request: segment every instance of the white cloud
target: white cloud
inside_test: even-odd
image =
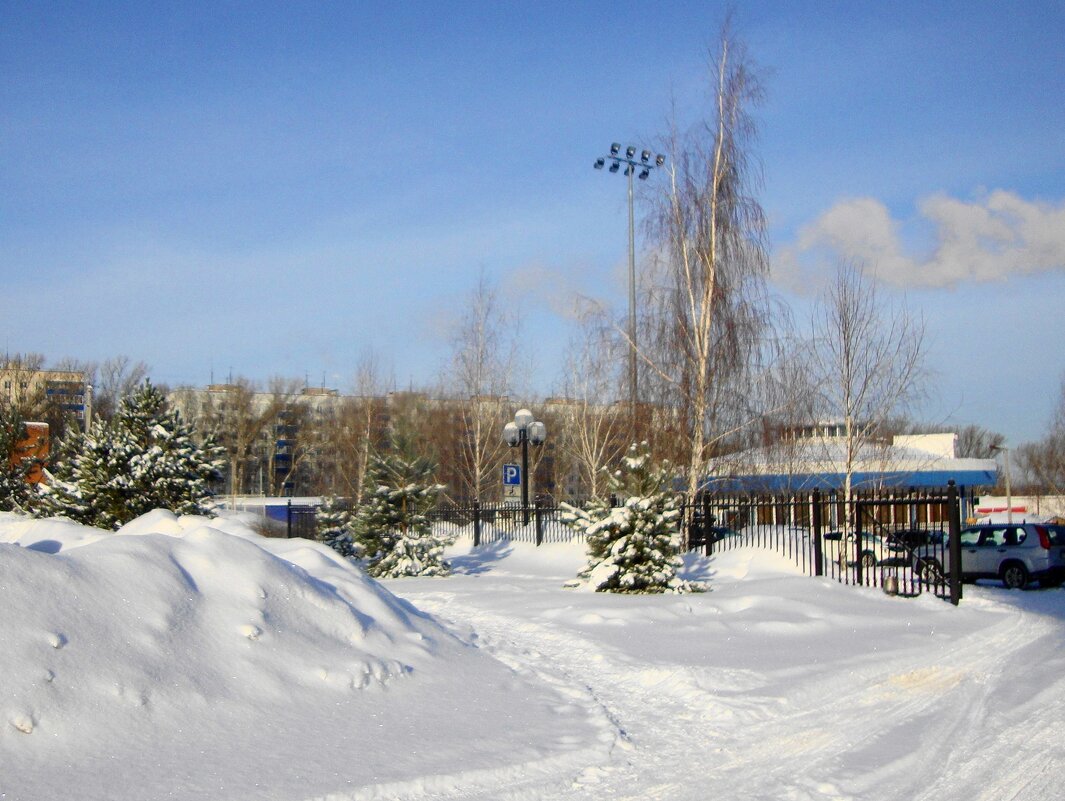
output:
[[[528,263],[513,270],[509,273],[504,284],[504,291],[514,303],[531,298],[543,304],[559,317],[569,320],[576,319],[586,298],[572,276],[573,271],[565,272],[540,263]]]
[[[873,198],[844,199],[801,230],[795,242],[778,250],[773,269],[777,280],[795,289],[811,288],[826,263],[841,259],[862,262],[884,282],[901,287],[944,287],[966,282],[988,282],[1013,276],[1065,269],[1065,203],[1053,204],[1028,201],[1011,192],[998,190],[969,203],[937,193],[918,202],[919,216],[932,227],[934,243],[923,255],[910,252],[903,243],[903,225],[892,218],[884,204]]]

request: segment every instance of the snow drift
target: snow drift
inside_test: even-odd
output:
[[[0,515],[0,782],[0,798],[297,798],[363,785],[452,772],[462,756],[478,751],[485,730],[507,748],[507,762],[538,761],[557,749],[558,732],[545,732],[543,708],[559,705],[554,694],[535,687],[454,636],[323,546],[302,540],[265,540],[238,522],[152,512],[112,534],[61,521],[32,521]],[[425,752],[422,760],[398,759],[384,743]],[[575,718],[560,729],[583,742],[583,723]],[[469,704],[468,681],[480,686],[475,709]]]

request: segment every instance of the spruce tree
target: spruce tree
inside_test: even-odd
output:
[[[139,390],[123,400],[117,413],[109,422],[99,421],[75,441],[76,454],[57,473],[46,506],[48,512],[102,528],[117,528],[140,515],[157,508],[165,508],[177,514],[202,514],[207,512],[204,502],[211,494],[210,484],[218,478],[221,465],[221,450],[210,440],[197,445],[191,430],[155,387],[147,381]]]
[[[0,511],[10,511],[27,512],[32,508],[37,497],[36,488],[27,481],[28,474],[35,468],[41,465],[41,460],[35,457],[27,457],[20,446],[29,438],[25,423],[18,409],[12,405],[0,403]]]
[[[351,513],[344,502],[335,497],[329,497],[317,511],[316,516],[316,539],[337,551],[341,556],[351,559],[355,558],[359,555],[354,542],[351,531]]]
[[[624,593],[655,593],[700,591],[701,586],[679,579],[677,573],[681,566],[678,525],[680,515],[676,493],[669,488],[672,474],[666,464],[658,468],[652,463],[647,443],[632,446],[622,461],[622,468],[610,479],[610,489],[625,500],[615,508],[600,500],[585,510],[564,504],[563,521],[586,535],[590,564],[577,576],[580,580],[592,585],[596,591]]]
[[[359,508],[353,522],[355,540],[366,560],[366,569],[370,575],[383,578],[406,576],[434,576],[447,575],[451,569],[443,557],[445,540],[433,533],[428,516],[442,487],[431,480],[436,466],[428,460],[393,451],[375,456],[371,462],[367,486],[372,488],[369,496]]]

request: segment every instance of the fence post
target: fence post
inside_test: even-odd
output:
[[[855,516],[854,534],[855,536],[855,585],[863,585],[862,547],[863,531],[862,525],[863,519],[862,510],[862,505],[856,497],[853,502],[853,512]],[[844,544],[841,539],[841,551],[845,551]]]
[[[960,506],[958,490],[954,480],[948,480],[948,513],[950,568],[949,574],[950,592],[950,602],[955,605],[959,604],[962,597],[960,527]]]
[[[711,523],[711,500],[709,490],[704,490],[702,497],[703,512],[702,519],[703,527],[701,533],[702,539],[704,543],[704,555],[710,555],[713,549],[713,544],[710,537]],[[690,542],[688,546],[690,549]]]
[[[542,545],[543,541],[542,499],[541,495],[536,495],[534,502],[535,524],[536,538],[535,542],[536,546]]]
[[[474,532],[473,547],[479,547],[481,543],[481,538],[482,534],[481,529],[481,509],[479,500],[475,499],[473,502]]]
[[[815,487],[812,496],[813,502],[812,517],[813,539],[813,556],[815,563],[815,567],[814,576],[823,576],[822,525],[821,494],[819,489]]]

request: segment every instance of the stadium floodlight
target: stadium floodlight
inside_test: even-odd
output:
[[[638,175],[639,180],[647,180],[653,168],[664,166],[665,156],[646,149],[640,150],[635,146],[627,145],[623,156],[621,143],[615,142],[610,145],[609,155],[597,159],[594,163],[595,169],[602,169],[609,160],[609,172],[616,173],[625,165],[624,175],[628,178],[629,248],[629,316],[627,337],[629,341],[629,381],[631,416],[634,436],[636,432],[636,425],[638,406],[638,358],[636,320],[635,236],[634,231],[633,186],[633,176]],[[639,159],[635,160],[638,152]]]

